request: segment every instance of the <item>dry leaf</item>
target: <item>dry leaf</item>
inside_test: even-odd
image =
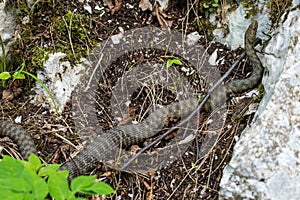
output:
[[[2,99],[4,100],[8,100],[9,101],[14,99],[14,92],[13,94],[12,90],[8,89],[9,90],[3,90],[2,95]]]
[[[153,6],[150,2],[149,0],[141,0],[139,4],[139,9],[140,7],[142,11],[150,10],[151,12],[153,10]]]
[[[111,171],[108,171],[100,175],[102,177],[109,177],[113,174],[112,173]]]
[[[12,89],[15,97],[17,97],[21,95],[23,91],[21,88],[13,87]]]
[[[111,0],[103,0],[104,7],[105,6],[106,6],[111,10],[114,6]]]
[[[111,10],[111,13],[112,15],[117,12],[122,8],[123,1],[121,0],[114,0],[115,4],[114,8]]]
[[[133,155],[137,153],[141,148],[137,145],[133,145],[130,147],[130,151],[131,155]]]

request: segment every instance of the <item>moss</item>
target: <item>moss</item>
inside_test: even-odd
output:
[[[213,31],[215,27],[209,22],[209,19],[210,15],[215,13],[217,16],[220,9],[220,4],[219,0],[200,0],[197,6],[198,10],[199,18],[197,17],[195,21],[195,25],[198,29],[199,32],[203,32],[207,33],[205,35],[210,39],[214,38],[213,37],[212,32]]]
[[[34,66],[39,67],[43,67],[44,61],[48,59],[49,57],[49,52],[45,49],[47,48],[35,48],[33,51],[33,55],[31,57],[31,65]]]
[[[292,0],[272,0],[268,2],[267,5],[270,10],[270,11],[269,15],[272,22],[272,24],[278,25],[279,21],[281,17],[292,4]]]
[[[67,55],[66,59],[74,63],[78,63],[81,57],[88,55],[88,49],[87,45],[92,45],[93,42],[89,38],[88,34],[90,27],[87,27],[87,23],[83,20],[86,16],[68,11],[65,15],[56,19],[52,25],[52,28],[55,33],[56,37],[56,43],[55,45],[58,51],[64,52]]]
[[[196,22],[198,23],[194,25],[197,27],[198,27],[198,31],[201,32],[205,32],[206,37],[210,40],[212,40],[214,37],[213,32],[212,34],[213,30],[217,27],[213,25],[208,21],[210,20],[204,19],[200,19],[200,21]]]
[[[76,11],[76,4],[71,1],[66,1],[60,0],[56,1],[48,0],[36,0],[30,8],[24,0],[18,0],[17,3],[19,12],[18,13],[18,21],[19,41],[14,48],[19,50],[18,56],[26,60],[26,66],[28,71],[35,71],[36,68],[42,68],[44,59],[51,53],[58,52],[62,52],[67,55],[65,59],[70,61],[73,64],[77,64],[81,57],[85,57],[89,52],[88,50],[94,46],[97,42],[95,38],[91,39],[89,35],[92,28],[90,25],[90,16],[83,11]]]
[[[258,0],[252,0],[248,1],[245,1],[241,2],[241,5],[245,8],[247,9],[245,9],[246,17],[245,15],[246,19],[248,19],[252,16],[255,16],[257,13],[259,9],[258,8]]]
[[[269,15],[270,19],[272,23],[273,24],[277,25],[281,17],[292,4],[292,0],[271,0],[267,2],[266,3],[266,4],[270,10]],[[259,9],[258,6],[258,1],[256,0],[251,0],[249,1],[244,1],[241,3],[244,7],[248,8],[246,18],[256,15]]]
[[[208,0],[203,0],[199,2],[198,7],[200,17],[195,25],[198,29],[199,32],[205,32],[208,39],[213,39],[214,37],[212,32],[215,28],[208,20],[210,14],[215,13],[216,15],[215,20],[219,20],[221,23],[223,18],[222,13],[232,12],[237,9],[238,5],[236,1],[230,1],[226,2],[231,6],[225,10],[220,5],[220,1]],[[266,6],[270,9],[269,16],[272,23],[276,26],[282,16],[291,5],[293,0],[270,0],[272,1],[266,2]],[[247,19],[258,14],[259,10],[258,4],[258,0],[251,0],[247,1],[241,1],[240,3],[245,9],[246,17]]]

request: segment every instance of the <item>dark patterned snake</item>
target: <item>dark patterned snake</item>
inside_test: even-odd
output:
[[[86,173],[92,170],[93,166],[105,158],[109,157],[109,154],[119,147],[126,147],[140,142],[155,135],[163,125],[163,119],[167,116],[178,117],[176,116],[184,117],[190,114],[197,106],[199,102],[199,98],[189,98],[189,99],[177,102],[161,108],[152,113],[144,120],[140,123],[135,125],[126,125],[117,127],[110,130],[98,137],[75,156],[61,166],[60,170],[70,170],[70,179],[80,174]],[[224,87],[219,87],[214,90],[211,96],[216,96],[218,100],[216,102],[217,104],[225,99],[226,101],[232,93],[242,93],[256,87],[261,81],[263,74],[263,68],[254,48],[254,43],[256,39],[256,33],[258,25],[257,21],[253,21],[248,28],[245,34],[245,50],[250,62],[254,67],[252,74],[248,78],[240,80],[234,80],[225,84]],[[24,159],[27,159],[31,153],[37,153],[35,146],[31,137],[26,133],[22,127],[2,120],[0,123],[0,135],[9,137],[15,141]]]

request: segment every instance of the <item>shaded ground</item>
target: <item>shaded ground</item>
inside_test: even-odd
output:
[[[236,104],[228,103],[227,118],[224,127],[216,145],[205,157],[198,158],[197,153],[206,130],[202,130],[193,144],[182,157],[168,167],[151,173],[140,175],[119,172],[100,165],[93,173],[99,174],[99,179],[108,183],[116,190],[118,194],[105,198],[110,199],[217,199],[220,179],[224,168],[230,159],[236,138],[249,123],[254,114],[245,115],[248,105],[254,102],[256,98],[246,98]],[[74,146],[79,146],[81,142],[74,132],[74,123],[72,119],[71,105],[66,106],[61,124],[58,123],[54,114],[49,112],[47,108],[31,104],[28,92],[24,93],[10,102],[1,100],[1,119],[8,119],[12,121],[18,117],[22,117],[22,125],[34,138],[40,157],[48,163],[61,163],[68,159],[71,153],[76,151]],[[148,11],[141,11],[138,7],[139,1],[133,1],[124,2],[120,10],[113,15],[107,13],[104,17],[94,14],[87,19],[82,19],[89,21],[92,28],[89,38],[100,38],[105,39],[114,34],[118,33],[120,25],[125,29],[137,28],[149,24],[160,27],[159,20]],[[23,50],[20,54],[29,60],[33,52],[31,47],[40,42],[47,43],[60,37],[58,30],[52,30],[43,22],[33,19],[31,26],[38,27],[34,31],[35,37],[31,37],[31,42],[28,47],[28,51]],[[190,21],[186,21],[186,10],[174,3],[166,12],[172,22],[172,28],[179,30],[185,29],[188,33],[195,30],[194,22],[197,17],[193,14],[189,16]],[[216,43],[208,44],[205,36],[203,41],[199,41],[199,45],[209,46],[208,53],[213,53],[216,48],[220,49],[218,53],[218,58],[223,58],[219,68],[222,73],[228,69],[242,51],[242,49],[230,51],[222,45]],[[229,79],[244,78],[248,75],[252,68],[244,60]],[[137,116],[142,104],[147,101],[147,91],[143,91],[130,108],[134,111],[132,115]],[[118,60],[111,68],[126,68],[122,60],[141,60],[134,54]],[[110,90],[103,89],[100,94],[105,107],[109,112],[110,106],[105,99],[110,99]],[[144,60],[165,62],[168,60],[158,52]],[[77,4],[66,1],[64,6],[71,10],[76,7],[78,12],[86,12]],[[43,13],[44,18],[52,18],[56,15],[64,15],[64,13],[55,13],[56,9],[49,9],[49,13]],[[167,92],[160,102],[166,104],[174,100],[171,94]],[[115,124],[108,120],[103,122],[103,128],[108,129]],[[209,113],[200,117],[203,124],[207,123]],[[27,92],[32,83],[28,80],[24,84]],[[6,141],[3,146],[10,149],[13,145]],[[118,77],[111,77],[112,81]],[[190,77],[191,81],[196,78]],[[93,41],[87,44],[92,45]],[[69,140],[73,145],[69,145]]]

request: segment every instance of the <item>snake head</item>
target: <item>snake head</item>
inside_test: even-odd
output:
[[[253,47],[256,40],[256,33],[258,28],[258,24],[257,20],[254,20],[248,27],[245,33],[245,37],[246,45],[248,44],[249,45],[253,45]]]

